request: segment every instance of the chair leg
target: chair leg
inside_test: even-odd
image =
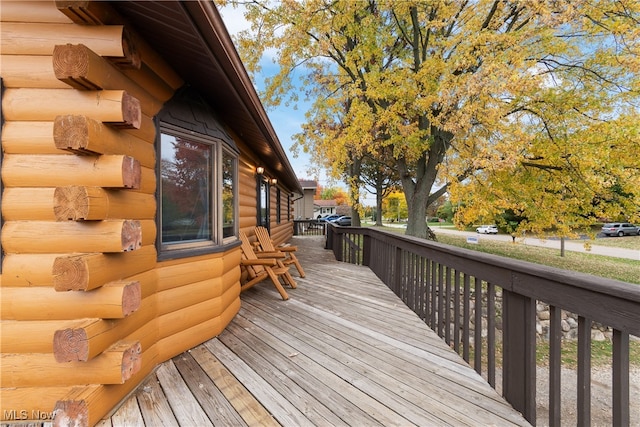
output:
[[[269,268],[268,267],[267,271],[271,280],[283,299],[285,301],[289,299],[288,295],[286,291],[280,282],[276,274]]]
[[[291,258],[298,271],[301,278],[303,278],[305,277],[305,273],[300,263],[295,255],[291,254]]]

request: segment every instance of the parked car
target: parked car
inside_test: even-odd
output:
[[[476,229],[476,232],[482,234],[496,234],[498,233],[498,229],[496,225],[482,225]]]
[[[341,217],[341,215],[334,214],[330,214],[323,217],[318,218],[317,221],[325,222],[331,222]]]
[[[603,225],[601,232],[606,236],[617,236],[621,237],[625,235],[640,235],[640,227],[634,225],[629,223],[607,223]]]
[[[351,217],[349,216],[343,216],[333,221],[333,223],[334,223],[341,226],[351,226]]]

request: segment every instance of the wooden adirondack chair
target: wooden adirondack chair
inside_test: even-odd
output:
[[[242,254],[241,259],[241,265],[247,270],[247,279],[245,283],[241,285],[241,291],[244,291],[263,281],[268,278],[270,279],[280,294],[283,300],[287,300],[289,297],[280,280],[282,278],[283,283],[290,286],[295,289],[297,285],[289,273],[289,267],[282,264],[283,263],[273,256],[269,258],[261,258],[256,255],[246,235],[242,232],[240,232]]]
[[[258,225],[255,229],[255,233],[258,240],[260,251],[266,253],[275,253],[282,252],[287,256],[281,261],[285,266],[294,265],[298,271],[301,278],[305,278],[305,272],[295,254],[297,247],[290,245],[283,245],[275,246],[266,228]]]

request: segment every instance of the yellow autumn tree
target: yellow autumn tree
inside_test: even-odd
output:
[[[526,219],[520,227],[536,231],[554,226],[566,234],[577,225],[603,217],[639,217],[640,196],[637,125],[640,65],[640,3],[634,0],[516,1],[494,0],[405,0],[310,0],[244,1],[246,18],[254,26],[238,38],[241,53],[250,71],[259,72],[264,52],[274,49],[278,72],[267,79],[263,98],[265,103],[296,102],[301,95],[314,102],[296,142],[320,163],[332,167],[338,176],[350,170],[351,185],[359,184],[359,162],[365,157],[393,157],[408,208],[407,234],[427,238],[426,208],[448,191],[453,203],[460,203],[457,219],[464,224],[509,209]]]

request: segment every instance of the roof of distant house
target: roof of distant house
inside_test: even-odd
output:
[[[317,188],[317,182],[314,180],[299,180],[300,186],[304,189],[313,189]]]
[[[314,200],[314,205],[321,207],[332,207],[337,206],[337,202],[334,200]]]

